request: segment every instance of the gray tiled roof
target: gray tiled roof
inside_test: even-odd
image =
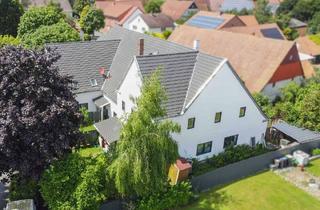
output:
[[[195,65],[198,52],[188,52],[184,53],[180,53],[159,55],[141,56],[136,56],[137,60],[141,74],[142,74],[143,78],[149,77],[158,67],[161,73],[160,76],[161,84],[164,88],[167,96],[166,107],[168,117],[175,116],[180,114],[182,110],[187,93],[189,84],[193,71]]]
[[[101,136],[110,143],[119,140],[120,134],[120,133],[122,126],[122,125],[118,118],[112,117],[111,118],[104,120],[94,124],[94,125]]]
[[[204,84],[209,78],[224,59],[225,58],[211,56],[206,54],[200,53],[199,53],[192,78],[191,79],[189,88],[188,93],[186,97],[186,103],[184,104],[188,105],[196,95],[198,91]]]
[[[291,18],[289,22],[289,27],[294,28],[302,27],[306,27],[307,25],[307,24],[295,18]]]
[[[167,114],[168,117],[179,115],[188,103],[190,103],[204,83],[205,83],[224,59],[193,51],[191,52],[168,54],[159,55],[137,56],[137,60],[141,73],[144,78],[148,76],[158,68],[160,68],[161,74],[161,82],[166,92],[168,100],[166,104]]]
[[[98,107],[102,107],[109,103],[109,102],[104,96],[100,96],[98,97],[93,100],[96,106]]]
[[[281,121],[271,126],[274,128],[275,128],[288,136],[289,136],[294,139],[301,143],[313,140],[320,139],[320,134],[319,132],[315,132],[304,128],[300,128],[289,124],[283,121]]]
[[[119,46],[110,70],[111,78],[107,80],[103,87],[103,91],[111,100],[116,101],[117,97],[116,91],[119,87],[127,72],[132,61],[133,57],[138,55],[138,47],[139,39],[144,39],[144,55],[148,55],[152,53],[165,54],[182,52],[186,52],[195,51],[191,48],[185,47],[181,45],[144,34],[136,32],[131,31],[118,26],[115,26],[107,33],[99,38],[98,40],[108,40],[121,39]]]
[[[140,14],[140,16],[146,23],[150,28],[159,28],[170,27],[174,27],[174,21],[168,16],[162,13],[158,13],[160,14]]]
[[[73,76],[74,80],[78,82],[78,89],[76,93],[95,91],[100,90],[103,84],[104,79],[99,73],[99,68],[103,67],[106,69],[110,69],[111,64],[116,52],[119,45],[120,40],[109,40],[107,41],[97,41],[75,42],[56,44],[51,44],[47,46],[51,47],[56,48],[56,50],[61,56],[57,63],[62,73],[63,74]],[[97,83],[97,86],[92,86],[90,83],[90,79],[96,79]]]

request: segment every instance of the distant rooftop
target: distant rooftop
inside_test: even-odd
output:
[[[187,25],[193,26],[201,28],[212,29],[214,29],[221,25],[224,21],[224,19],[220,18],[205,16],[197,16],[195,17],[190,19],[187,23]]]

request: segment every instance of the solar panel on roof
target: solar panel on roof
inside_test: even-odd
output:
[[[283,40],[285,39],[283,37],[277,28],[271,28],[269,29],[262,29],[260,30],[264,37]]]
[[[207,16],[196,16],[192,18],[187,22],[187,25],[193,26],[201,28],[209,29],[213,29],[216,28],[224,22],[224,19],[220,18],[211,17]]]

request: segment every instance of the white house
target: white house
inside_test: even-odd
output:
[[[105,109],[106,102],[102,96],[101,88],[104,82],[105,78],[101,75],[102,71],[108,71],[111,65],[119,44],[121,40],[107,40],[109,41],[75,42],[64,43],[48,45],[50,47],[56,50],[61,56],[61,57],[56,64],[61,72],[61,74],[70,76],[77,83],[73,86],[77,89],[74,90],[75,96],[81,107],[86,107],[88,110],[90,115],[97,120],[105,119],[109,117],[108,113]],[[105,110],[102,114],[101,110]]]
[[[161,82],[166,91],[168,100],[166,104],[167,112],[167,117],[181,125],[181,133],[172,135],[179,145],[179,153],[182,157],[204,159],[209,156],[223,151],[225,147],[231,144],[245,144],[254,145],[259,142],[263,142],[268,120],[252,98],[250,94],[226,59],[208,55],[186,47],[138,33],[132,32],[116,27],[108,33],[104,39],[111,40],[117,35],[121,40],[110,70],[111,78],[106,80],[102,89],[104,99],[109,102],[108,108],[111,118],[100,122],[95,125],[103,140],[103,144],[107,145],[117,140],[121,126],[117,119],[122,117],[125,113],[130,113],[136,105],[131,99],[139,96],[142,83],[155,69],[160,68],[161,74]]]
[[[132,19],[131,22],[128,22],[128,29],[138,32],[142,33],[149,32],[155,32],[159,33],[168,30],[172,31],[174,28],[174,21],[168,16],[162,13],[158,13],[160,14],[141,14]]]
[[[132,12],[127,14],[120,22],[119,25],[127,29],[130,29],[130,25],[129,24],[141,14],[143,14],[143,11],[137,7],[133,7]]]

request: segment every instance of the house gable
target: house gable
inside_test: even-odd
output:
[[[196,157],[200,159],[205,159],[205,158],[223,151],[224,138],[233,135],[238,135],[238,144],[250,144],[250,139],[254,137],[257,142],[262,142],[261,138],[264,137],[267,125],[267,121],[265,116],[257,106],[249,93],[245,88],[237,76],[233,71],[228,63],[225,63],[213,76],[212,78],[183,115],[171,119],[181,125],[181,133],[172,135],[178,143],[179,147],[179,154],[187,158],[192,157]],[[212,151],[206,154],[197,156],[196,153],[198,144],[204,143],[212,141]],[[187,129],[188,119],[195,118],[195,124],[193,129]],[[221,122],[215,124],[215,115],[218,111],[222,113]],[[246,112],[244,117],[239,117],[240,107],[246,107]]]

